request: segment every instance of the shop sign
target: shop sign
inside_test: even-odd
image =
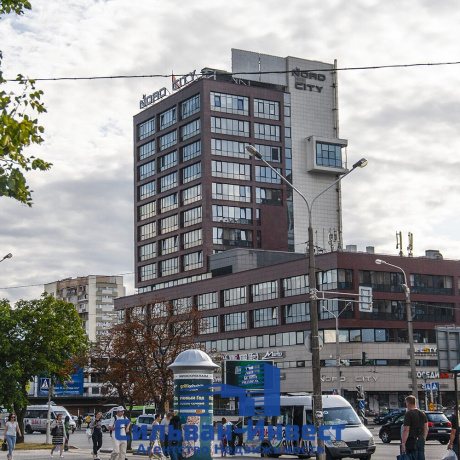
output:
[[[172,79],[172,91],[176,91],[193,81],[197,78],[196,74],[196,70],[193,71],[177,79],[173,76]]]
[[[379,375],[372,375],[370,376],[364,375],[362,376],[355,376],[354,381],[357,382],[374,382],[378,381]],[[334,377],[322,376],[321,379],[322,382],[333,382],[337,381],[337,377]],[[346,381],[346,377],[341,375],[340,379],[341,383]]]
[[[295,77],[299,77],[303,79],[321,81],[321,82],[326,80],[326,76],[323,74],[314,72],[306,71],[302,71],[298,68],[296,68],[292,71],[291,75]],[[310,84],[306,83],[302,80],[296,79],[294,86],[296,89],[301,90],[321,93],[323,86],[319,86],[315,84]]]
[[[453,374],[452,376],[448,373],[447,372],[431,371],[417,371],[417,378],[430,379],[448,379],[453,377]]]
[[[415,348],[415,353],[422,354],[436,354],[437,352],[437,347],[433,346],[435,347],[427,347]]]
[[[167,95],[167,89],[164,87],[159,90],[149,95],[148,96],[144,94],[139,104],[140,104],[140,109],[143,109],[148,106],[152,104],[153,104]]]

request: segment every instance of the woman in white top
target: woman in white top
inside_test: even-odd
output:
[[[13,451],[15,447],[16,441],[16,433],[21,437],[21,432],[18,424],[16,420],[16,416],[11,413],[5,426],[4,435],[4,439],[7,442],[9,450],[7,457],[8,460],[13,460]]]

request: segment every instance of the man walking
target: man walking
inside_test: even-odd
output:
[[[403,424],[404,426],[401,443],[401,452],[407,454],[411,460],[425,460],[425,443],[428,433],[428,421],[425,413],[416,408],[416,396],[410,395],[405,398],[407,410],[405,415]]]
[[[116,414],[114,414],[109,423],[109,430],[114,432],[112,437],[113,447],[113,451],[110,458],[112,460],[125,460],[126,454],[127,444],[126,440],[117,439],[126,435],[129,431],[130,425],[130,421],[124,414],[124,409],[122,406],[118,406]],[[122,420],[124,421],[118,424],[115,422]]]

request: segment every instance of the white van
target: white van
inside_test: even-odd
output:
[[[29,434],[35,431],[46,433],[48,410],[48,405],[33,405],[27,407],[24,419],[24,431]],[[76,424],[70,414],[64,406],[50,405],[50,419],[52,420],[56,419],[58,414],[62,414],[64,421],[66,416],[69,416],[70,420],[69,421],[72,432],[75,432]]]
[[[324,419],[323,425],[345,425],[341,432],[340,441],[334,438],[336,433],[334,429],[324,431],[326,436],[330,436],[331,440],[325,441],[326,455],[327,460],[347,458],[359,458],[363,460],[370,460],[376,448],[374,439],[372,434],[363,424],[350,404],[343,397],[336,395],[323,395],[322,399]],[[297,443],[289,443],[284,439],[268,439],[268,425],[295,425],[300,427],[304,425],[313,425],[312,396],[280,396],[280,417],[266,417],[264,421],[264,441],[256,440],[264,452],[272,452],[278,455],[285,453],[292,455],[292,449]],[[304,442],[302,446],[307,448],[297,455],[301,458],[308,458],[316,455],[308,450],[310,443]],[[253,425],[257,423],[257,417],[253,417]]]

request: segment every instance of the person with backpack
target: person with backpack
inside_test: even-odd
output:
[[[226,418],[224,416],[222,419],[222,423],[224,428],[226,432],[226,440],[228,447],[226,450],[230,455],[235,455],[235,427],[233,423]]]
[[[113,451],[110,458],[112,460],[125,460],[126,454],[127,445],[127,441],[123,440],[117,439],[118,435],[125,436],[129,431],[131,423],[130,421],[124,414],[125,409],[121,406],[119,406],[116,413],[112,417],[109,423],[109,430],[115,433],[112,436],[113,447]],[[118,425],[116,430],[116,421],[123,420],[124,422]]]
[[[100,460],[98,456],[98,452],[102,446],[102,422],[101,418],[103,413],[99,411],[96,413],[95,417],[90,424],[90,428],[92,431],[92,436],[91,436],[93,444],[93,460]]]
[[[428,433],[428,420],[425,413],[416,407],[416,396],[410,395],[405,398],[407,410],[405,415],[403,424],[404,426],[401,443],[401,452],[406,454],[412,460],[425,460],[425,443]]]

